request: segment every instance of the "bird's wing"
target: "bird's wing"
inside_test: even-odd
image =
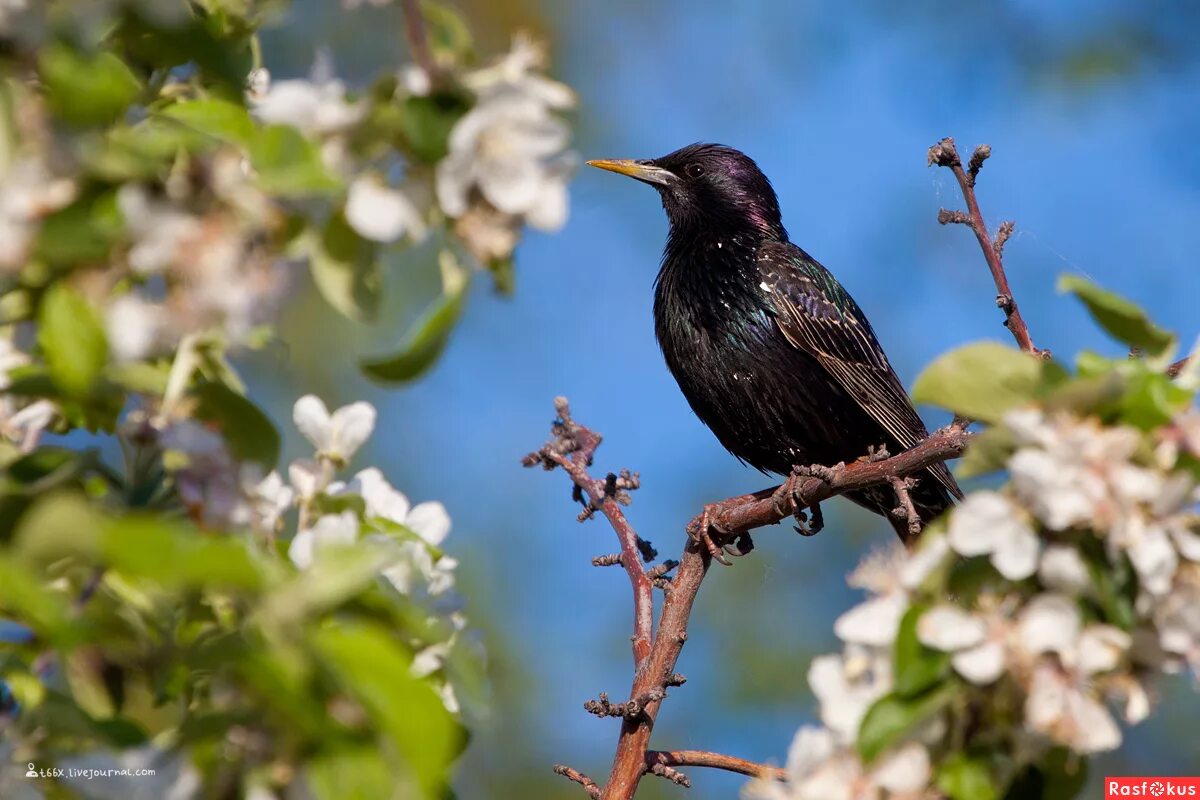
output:
[[[778,326],[789,343],[811,355],[863,409],[906,449],[918,443],[929,434],[880,345],[866,317],[850,295],[825,268],[792,243],[773,243],[763,247],[758,254],[762,290],[769,295]],[[932,469],[939,482],[955,496],[962,495],[945,466],[939,463]]]

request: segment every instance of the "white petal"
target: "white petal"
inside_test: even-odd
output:
[[[351,184],[345,208],[345,217],[353,229],[366,239],[382,242],[394,242],[407,232],[417,238],[424,232],[417,210],[404,194],[388,187],[369,177],[359,177]]]
[[[332,414],[330,425],[332,430],[330,447],[328,451],[329,455],[349,461],[374,430],[376,419],[376,409],[369,403],[360,401],[340,408]]]
[[[790,780],[798,783],[814,771],[816,767],[832,756],[836,746],[834,735],[827,729],[815,726],[802,726],[795,734],[788,751],[787,769]]]
[[[299,531],[291,541],[288,552],[289,557],[299,569],[306,569],[310,567],[313,561],[313,556],[315,548],[315,537],[312,529],[305,529]]]
[[[1086,627],[1080,635],[1076,654],[1077,662],[1075,666],[1084,675],[1091,675],[1115,669],[1131,645],[1131,637],[1125,632],[1112,626],[1100,624],[1094,624]]]
[[[324,478],[324,472],[320,464],[312,459],[296,459],[288,467],[289,481],[295,489],[298,496],[303,500],[309,500],[321,491]]]
[[[445,539],[451,529],[451,520],[443,504],[436,501],[427,501],[419,504],[410,511],[404,524],[418,534],[423,540],[432,545],[437,546]]]
[[[925,537],[916,550],[910,554],[900,568],[900,581],[905,588],[914,589],[920,586],[930,574],[940,566],[950,550],[949,542],[945,536]]]
[[[949,605],[941,605],[928,610],[922,614],[917,623],[917,635],[922,644],[941,651],[955,651],[975,646],[983,642],[987,630],[983,621],[959,608]]]
[[[873,771],[872,776],[877,784],[888,792],[897,794],[914,793],[926,787],[931,776],[929,755],[924,746],[916,742],[909,742],[899,747],[893,752],[883,757]]]
[[[562,228],[568,218],[568,194],[565,180],[557,177],[548,177],[543,182],[541,190],[537,197],[526,210],[525,218],[530,227],[549,232],[556,232]]]
[[[1061,545],[1052,545],[1043,552],[1039,567],[1039,577],[1043,585],[1052,590],[1069,594],[1083,594],[1091,588],[1091,581],[1087,566],[1075,547]]]
[[[990,553],[1015,532],[1027,527],[1018,519],[1019,511],[1010,500],[997,492],[984,490],[970,493],[955,510],[950,519],[948,533],[949,545],[964,557]]]
[[[952,665],[957,672],[974,685],[985,685],[995,682],[1005,671],[1005,650],[1001,642],[987,641],[979,646],[957,652],[952,659]]]
[[[1109,711],[1097,700],[1076,690],[1069,696],[1070,734],[1066,741],[1072,748],[1083,754],[1103,752],[1116,749],[1121,743],[1122,739],[1120,730]]]
[[[309,394],[302,397],[296,401],[293,410],[293,419],[294,423],[303,436],[320,452],[329,449],[332,439],[331,419],[324,403],[314,395]]]
[[[1044,664],[1034,671],[1026,699],[1024,716],[1027,725],[1033,730],[1052,735],[1067,715],[1068,701],[1067,697],[1068,687],[1063,676],[1053,667]]]
[[[1020,646],[1030,653],[1055,652],[1061,654],[1072,648],[1077,640],[1081,623],[1080,613],[1074,601],[1064,596],[1056,594],[1043,594],[1033,598],[1021,613],[1018,624]]]
[[[1006,578],[1013,581],[1022,580],[1032,575],[1036,571],[1040,549],[1040,542],[1032,530],[1022,523],[1011,527],[1007,533],[1007,538],[994,550],[991,560],[996,569]]]
[[[871,599],[847,611],[837,619],[834,625],[834,634],[843,641],[876,646],[885,646],[894,641],[900,621],[907,607],[907,599],[902,593],[894,593]]]
[[[367,515],[387,519],[398,524],[407,524],[410,505],[406,496],[391,486],[378,468],[372,467],[361,471],[355,476],[353,489],[361,495],[365,503]]]
[[[1167,523],[1168,530],[1180,556],[1190,561],[1200,563],[1200,535],[1188,528],[1186,523],[1181,520],[1172,520]]]
[[[1146,526],[1136,537],[1133,545],[1126,548],[1131,562],[1138,574],[1144,588],[1154,595],[1162,595],[1169,591],[1172,579],[1178,566],[1178,558],[1166,531],[1158,524]]]

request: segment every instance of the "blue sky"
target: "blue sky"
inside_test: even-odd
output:
[[[1195,15],[1169,5],[1104,2],[914,3],[902,14],[883,2],[724,3],[667,1],[544,4],[539,12],[549,29],[557,75],[579,91],[577,147],[584,157],[653,157],[695,140],[736,145],[756,159],[775,184],[792,238],[832,270],[862,305],[906,385],[936,354],[982,337],[1006,341],[991,281],[974,239],[965,228],[937,225],[937,209],[961,203],[950,174],[925,166],[925,149],[944,135],[955,136],[964,154],[981,141],[994,146],[978,188],[988,222],[1016,219],[1018,229],[1005,254],[1010,279],[1036,343],[1065,358],[1084,348],[1118,352],[1053,285],[1061,272],[1079,272],[1134,299],[1190,343],[1198,332],[1200,225],[1197,64],[1173,54],[1197,32]],[[586,168],[573,184],[570,222],[556,235],[531,234],[519,249],[516,297],[501,299],[477,281],[465,320],[434,374],[410,389],[381,391],[353,373],[350,352],[340,365],[298,364],[285,352],[274,366],[319,380],[331,403],[365,397],[380,405],[380,432],[364,460],[381,465],[415,499],[442,498],[456,522],[447,547],[463,561],[469,599],[506,653],[496,699],[512,712],[485,723],[468,757],[463,797],[482,796],[498,750],[513,735],[534,741],[531,769],[562,760],[603,775],[617,728],[582,713],[581,702],[601,690],[620,696],[629,684],[629,592],[621,574],[591,568],[589,557],[615,548],[602,522],[578,525],[564,477],[520,469],[518,458],[545,440],[556,394],[570,396],[577,418],[606,434],[597,469],[639,469],[644,482],[629,515],[665,556],[682,546],[682,526],[704,501],[769,485],[764,477],[736,463],[691,414],[660,359],[651,324],[651,287],[667,226],[658,199],[649,188]],[[782,759],[793,730],[812,713],[812,701],[797,688],[812,654],[832,647],[831,622],[854,599],[842,580],[862,552],[891,536],[887,524],[833,501],[825,533],[803,540],[781,527],[760,534],[754,556],[713,574],[703,590],[680,669],[692,680],[667,703],[655,740],[664,746],[724,750],[755,759]],[[1195,694],[1174,686],[1180,702],[1132,737],[1126,768],[1183,771],[1200,760],[1193,737],[1169,737],[1200,710]],[[309,46],[331,43],[342,73],[371,72],[397,51],[395,41],[354,37],[370,24],[308,5]],[[1153,54],[1119,77],[1088,71],[1090,46],[1119,54],[1150,37]],[[739,779],[695,774],[692,798],[731,797]],[[769,665],[733,672],[747,643],[772,642]],[[310,387],[280,389],[279,418],[287,419],[285,397]],[[303,70],[294,40],[290,69]]]

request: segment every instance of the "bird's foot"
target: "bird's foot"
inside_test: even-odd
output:
[[[859,458],[858,461],[864,461],[868,463],[873,463],[888,459],[891,455],[888,450],[886,444],[881,444],[877,446],[868,446],[868,451],[867,455]]]
[[[743,532],[732,541],[722,545],[723,551],[728,555],[734,557],[741,557],[750,553],[754,548],[754,544],[750,536],[749,532]]]
[[[731,566],[731,562],[724,556],[725,549],[722,545],[718,545],[712,536],[710,530],[715,531],[720,535],[726,533],[712,521],[712,517],[718,507],[717,503],[709,503],[704,506],[699,525],[695,531],[689,529],[688,534],[697,545],[703,547],[713,559],[726,566]],[[745,552],[750,552],[748,547]]]
[[[796,517],[797,523],[794,527],[795,532],[803,536],[813,536],[820,532],[824,526],[823,514],[818,502],[809,506],[810,519],[806,519],[803,511],[798,511]]]
[[[823,517],[818,502],[806,506],[800,492],[803,480],[813,476],[829,482],[836,474],[833,468],[817,466],[795,466],[784,482],[772,495],[773,504],[777,513],[784,515],[790,512],[798,524],[793,529],[798,533],[805,536],[814,535],[823,528]],[[807,508],[811,513],[811,521],[805,510]]]

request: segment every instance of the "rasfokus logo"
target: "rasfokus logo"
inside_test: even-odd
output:
[[[1178,777],[1155,776],[1151,777],[1108,777],[1104,778],[1105,792],[1105,800],[1115,800],[1119,798],[1200,798],[1200,777]]]

